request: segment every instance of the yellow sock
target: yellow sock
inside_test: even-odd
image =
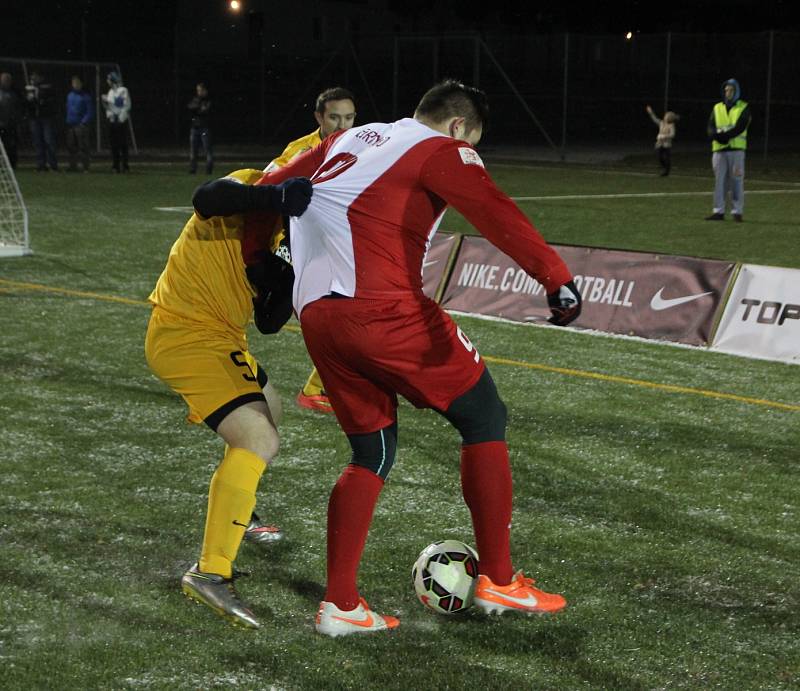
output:
[[[311,373],[303,389],[303,393],[308,396],[319,395],[323,393],[324,387],[320,376],[316,368],[314,368]]]
[[[228,578],[232,576],[232,566],[256,502],[255,494],[260,478],[267,465],[257,454],[241,448],[227,448],[224,458],[212,477],[210,485],[205,530],[199,567],[202,572],[218,574]]]

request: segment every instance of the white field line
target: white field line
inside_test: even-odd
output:
[[[584,172],[592,174],[650,178],[659,177],[657,173],[649,173],[611,169],[589,168],[578,168],[569,168],[569,173]],[[564,167],[518,163],[494,163],[489,158],[488,163],[491,167],[521,168],[532,171],[542,170],[565,171]],[[800,182],[793,181],[763,180],[748,177],[745,181],[749,184],[800,186]],[[674,179],[693,179],[713,182],[713,174],[703,175],[676,174],[672,172],[670,176]]]
[[[515,201],[579,200],[600,199],[654,198],[675,197],[708,196],[712,193],[708,191],[689,191],[687,192],[664,192],[642,193],[599,194],[579,195],[553,195],[531,196],[518,196],[510,197]],[[796,189],[756,190],[745,191],[745,195],[800,194],[800,188]]]
[[[685,192],[664,192],[642,193],[599,194],[579,195],[553,195],[531,196],[514,196],[510,198],[515,201],[543,201],[609,199],[649,198],[707,196],[711,193],[707,191],[689,191]],[[796,189],[756,190],[746,191],[746,196],[755,195],[800,194],[800,188]],[[185,213],[194,211],[193,206],[168,206],[164,207],[153,207],[154,210],[165,212],[178,212]]]

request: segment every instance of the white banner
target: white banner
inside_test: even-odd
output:
[[[800,270],[753,265],[743,265],[735,284],[712,345],[712,349],[730,353],[800,364]]]

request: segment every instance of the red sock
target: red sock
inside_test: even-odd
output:
[[[327,543],[327,590],[324,599],[345,611],[354,609],[358,604],[359,597],[356,580],[359,565],[372,517],[374,508],[384,483],[377,474],[361,466],[350,464],[345,469],[336,484],[330,496],[328,508]]]
[[[480,573],[486,575],[497,585],[510,584],[513,574],[510,552],[510,527],[512,508],[512,482],[506,442],[484,442],[461,447],[461,479],[463,496],[471,513],[479,559]]]

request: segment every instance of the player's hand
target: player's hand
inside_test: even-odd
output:
[[[565,326],[572,322],[580,315],[582,307],[582,299],[580,293],[572,280],[564,284],[556,291],[547,295],[548,305],[551,311],[552,315],[548,320],[549,323],[559,326]]]
[[[275,191],[279,196],[278,209],[282,215],[289,216],[301,216],[309,205],[313,192],[312,182],[307,178],[299,177],[297,178],[291,178],[275,186]]]

